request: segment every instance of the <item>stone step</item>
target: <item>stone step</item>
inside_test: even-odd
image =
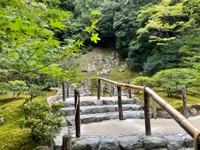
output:
[[[101,97],[101,100],[97,100],[97,97],[95,96],[84,96],[86,97],[81,97],[80,100],[80,105],[82,106],[99,105],[114,105],[118,103],[118,98],[117,96],[109,97]],[[134,97],[133,99],[130,99],[125,96],[122,96],[122,104],[140,104],[142,103],[139,99]],[[59,102],[64,104],[64,107],[74,106],[74,98],[67,98],[65,102],[61,101],[63,100],[56,101]]]
[[[96,105],[86,106],[81,106],[80,109],[81,114],[90,114],[99,113],[114,112],[118,111],[118,105],[114,104],[116,105],[98,105],[94,106]],[[123,104],[122,109],[123,107],[123,111],[131,110],[135,111],[136,110],[141,110],[144,108],[140,105],[134,104]],[[66,107],[61,109],[64,111],[66,116],[70,116],[74,115],[75,111],[75,107],[73,106],[71,107]]]
[[[80,116],[81,120],[81,123],[85,123],[84,124],[93,122],[97,122],[106,120],[117,119],[119,118],[119,112],[107,112],[105,113],[100,113],[88,114],[84,114]],[[142,110],[139,110],[135,111],[123,111],[123,118],[126,119],[143,119],[144,117],[144,111]],[[67,120],[70,125],[74,125],[74,116],[70,116],[66,117]]]

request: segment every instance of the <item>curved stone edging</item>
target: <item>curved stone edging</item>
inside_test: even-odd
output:
[[[50,105],[51,107],[52,103],[53,103],[61,99],[62,99],[62,95],[59,90],[58,90],[55,95],[51,96],[48,97],[46,101],[47,101],[48,105]]]
[[[169,150],[174,150],[193,149],[193,139],[186,133],[173,133],[169,134],[159,134],[151,136],[147,136],[134,134],[130,135],[121,135],[117,136],[107,135],[103,136],[93,135],[85,135],[78,139],[74,138],[73,141],[73,145],[72,149],[75,150],[105,150],[103,149],[110,150],[137,150],[135,149],[144,150],[158,149]]]

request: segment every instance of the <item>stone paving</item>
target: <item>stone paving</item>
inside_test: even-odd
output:
[[[75,138],[75,133],[73,125],[74,125],[74,98],[68,98],[64,104],[65,107],[62,109],[65,111],[66,119],[68,123],[68,127],[63,128],[60,133],[55,137],[54,141],[55,149],[60,150],[62,145],[62,136],[65,134],[70,134],[72,138],[72,150],[138,150],[151,150],[155,149],[164,150],[189,150],[193,149],[193,140],[174,120],[170,119],[151,119],[152,125],[152,136],[145,136],[144,120],[144,116],[143,107],[141,103],[137,98],[129,99],[125,96],[122,97],[123,103],[123,108],[124,120],[122,121],[118,119],[117,97],[102,97],[101,100],[97,100],[96,96],[89,96],[85,97],[81,97],[81,138]],[[198,118],[191,121],[199,120]],[[200,120],[196,125],[200,124]]]

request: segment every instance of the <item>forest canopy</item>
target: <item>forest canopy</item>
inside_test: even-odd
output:
[[[98,31],[102,41],[99,41],[98,46],[113,46],[119,51],[122,57],[126,58],[127,63],[130,68],[144,72],[145,74],[152,75],[160,70],[165,69],[185,67],[199,69],[200,59],[200,50],[199,46],[200,36],[200,23],[199,19],[200,11],[200,0],[183,0],[179,1],[175,0],[159,0],[155,1],[139,0],[125,0],[121,1],[117,0],[111,1],[106,0],[96,1],[86,0],[88,1],[76,1],[75,6],[78,11],[74,12],[80,18],[85,18],[89,17],[85,13],[87,9],[97,9],[101,11],[100,20],[98,24]]]
[[[28,85],[35,83],[45,83],[50,80],[52,81],[57,80],[64,81],[74,79],[74,68],[70,65],[71,59],[74,53],[90,51],[94,46],[109,47],[113,47],[119,51],[121,57],[125,58],[129,68],[142,72],[147,75],[152,75],[162,70],[176,68],[190,68],[200,71],[200,21],[199,17],[200,13],[200,0],[154,0],[150,1],[144,0],[99,0],[6,0],[0,2],[0,60],[0,69],[1,82],[12,80],[25,80]]]

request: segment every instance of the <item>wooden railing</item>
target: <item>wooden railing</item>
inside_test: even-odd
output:
[[[80,95],[79,91],[75,89],[74,92],[74,96],[75,100],[74,98],[75,102],[74,100],[75,106],[75,125],[76,137],[79,138],[80,136],[80,131],[81,133],[80,128],[80,123],[81,125],[80,116]]]
[[[74,98],[75,114],[75,126],[76,138],[80,138],[81,131],[80,128],[81,121],[80,118],[80,94],[78,90],[76,88],[74,91]],[[62,144],[62,148],[60,149],[65,150],[72,150],[72,146],[71,135],[69,134],[65,134],[67,135],[63,135]],[[64,102],[64,99],[63,100]]]
[[[145,131],[146,135],[151,135],[151,127],[150,118],[149,103],[150,97],[158,104],[169,113],[178,124],[194,139],[194,149],[196,150],[200,150],[200,130],[193,125],[190,121],[174,108],[163,99],[161,97],[148,87],[132,85],[130,84],[119,83],[111,80],[100,77],[98,77],[97,80],[98,80],[98,84],[97,99],[100,99],[101,91],[101,81],[107,82],[116,86],[118,91],[118,99],[119,115],[119,119],[122,120],[123,120],[122,102],[121,95],[121,88],[124,87],[138,91],[142,91],[144,94],[144,105],[145,125]]]

